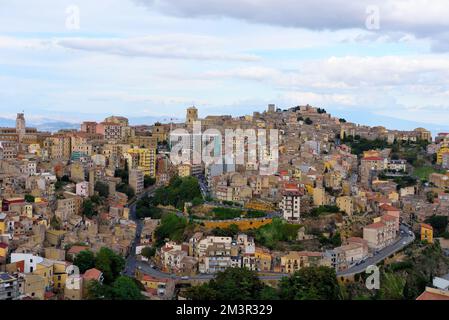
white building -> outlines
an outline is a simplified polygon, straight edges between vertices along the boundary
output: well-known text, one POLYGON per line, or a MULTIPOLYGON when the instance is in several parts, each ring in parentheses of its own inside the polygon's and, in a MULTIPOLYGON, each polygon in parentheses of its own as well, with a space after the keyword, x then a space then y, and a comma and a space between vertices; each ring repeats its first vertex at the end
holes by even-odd
POLYGON ((282 200, 279 206, 282 211, 283 217, 286 220, 299 220, 300 218, 300 195, 299 191, 284 191, 282 200))
POLYGON ((89 195, 89 183, 85 181, 76 184, 76 195, 83 197, 88 197, 89 195))
POLYGON ((11 263, 19 262, 20 261, 24 261, 24 273, 31 273, 36 270, 37 264, 43 262, 44 258, 40 257, 41 256, 36 256, 32 254, 22 253, 12 253, 11 256, 11 263))

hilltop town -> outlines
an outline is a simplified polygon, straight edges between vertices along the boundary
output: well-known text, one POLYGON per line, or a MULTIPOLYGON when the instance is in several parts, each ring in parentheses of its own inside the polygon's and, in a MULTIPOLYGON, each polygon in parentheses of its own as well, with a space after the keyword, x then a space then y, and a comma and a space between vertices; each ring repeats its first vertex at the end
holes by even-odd
MULTIPOLYGON (((27 127, 24 113, 17 114, 16 128, 0 128, 0 299, 76 300, 91 299, 200 299, 206 290, 217 298, 230 299, 220 289, 221 282, 247 278, 260 283, 260 291, 254 299, 299 298, 300 292, 293 296, 289 286, 295 286, 293 275, 314 275, 316 288, 321 280, 333 282, 340 292, 314 293, 314 298, 333 299, 378 298, 392 299, 403 296, 408 299, 449 299, 449 133, 440 133, 435 137, 425 128, 405 131, 356 124, 330 114, 324 109, 307 105, 281 109, 269 104, 266 111, 235 117, 229 115, 200 117, 197 107, 187 108, 185 122, 132 126, 126 117, 112 116, 101 122, 87 121, 82 123, 79 130, 62 130, 50 133, 27 127), (268 158, 277 157, 275 172, 261 175, 262 155, 242 163, 216 162, 174 161, 173 153, 177 140, 170 136, 175 129, 182 129, 190 133, 198 122, 203 130, 212 129, 224 135, 226 130, 253 129, 277 132, 278 144, 276 150, 268 148, 268 158), (378 265, 383 271, 382 283, 401 290, 370 290, 365 287, 366 269, 378 265)), ((229 156, 223 148, 217 148, 214 155, 220 159, 229 156)), ((242 139, 243 151, 252 147, 248 139, 242 139)))

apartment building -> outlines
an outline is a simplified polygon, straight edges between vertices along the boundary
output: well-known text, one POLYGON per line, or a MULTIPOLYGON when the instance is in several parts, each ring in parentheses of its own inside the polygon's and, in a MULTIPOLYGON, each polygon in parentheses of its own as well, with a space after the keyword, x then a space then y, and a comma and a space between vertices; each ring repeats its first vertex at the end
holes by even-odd
POLYGON ((144 175, 143 171, 136 169, 131 169, 129 172, 129 184, 136 194, 140 194, 143 192, 144 188, 144 175))
POLYGON ((279 205, 279 206, 282 211, 283 217, 284 219, 289 221, 296 220, 296 221, 300 219, 300 201, 301 195, 299 191, 300 190, 285 190, 282 195, 282 200, 279 205))
POLYGON ((20 284, 21 280, 17 277, 19 276, 14 276, 4 272, 0 272, 0 301, 3 300, 12 300, 18 298, 20 295, 20 284))
POLYGON ((383 215, 380 220, 369 225, 363 228, 363 237, 368 243, 368 247, 373 250, 378 250, 382 249, 391 244, 395 241, 398 231, 396 225, 396 218, 388 215, 383 215))

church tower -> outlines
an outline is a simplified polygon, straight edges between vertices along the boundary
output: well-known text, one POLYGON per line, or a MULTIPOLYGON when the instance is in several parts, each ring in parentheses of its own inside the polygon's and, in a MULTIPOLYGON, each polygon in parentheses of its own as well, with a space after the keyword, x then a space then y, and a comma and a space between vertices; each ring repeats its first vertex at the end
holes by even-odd
POLYGON ((187 109, 186 120, 186 124, 188 125, 192 125, 194 121, 197 121, 198 119, 198 109, 193 106, 187 109))
POLYGON ((16 132, 18 136, 20 144, 22 142, 24 137, 26 133, 26 124, 25 120, 24 113, 19 113, 17 114, 16 123, 16 132))

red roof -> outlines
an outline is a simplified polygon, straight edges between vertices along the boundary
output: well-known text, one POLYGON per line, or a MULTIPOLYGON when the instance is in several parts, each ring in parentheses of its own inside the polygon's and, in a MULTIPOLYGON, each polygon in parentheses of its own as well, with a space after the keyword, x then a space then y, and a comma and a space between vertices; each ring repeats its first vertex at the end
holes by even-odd
POLYGON ((421 226, 427 229, 433 230, 433 227, 431 225, 423 223, 421 223, 421 226))
POLYGON ((387 215, 383 215, 381 218, 382 220, 387 221, 393 221, 397 220, 397 218, 393 216, 387 215))
POLYGON ((0 248, 4 249, 8 248, 8 244, 4 243, 0 243, 0 248))
POLYGON ((379 229, 385 227, 385 224, 382 222, 377 222, 372 224, 371 224, 365 227, 365 228, 372 229, 379 229))
POLYGON ((84 273, 83 278, 85 280, 99 280, 102 274, 103 273, 99 270, 95 268, 93 268, 88 270, 84 273))
POLYGON ((84 251, 90 249, 86 246, 72 246, 68 251, 67 253, 70 254, 77 254, 81 252, 82 251, 84 251))
POLYGON ((399 209, 392 206, 388 204, 383 204, 379 207, 383 210, 386 211, 400 211, 399 209))
POLYGON ((449 296, 448 296, 441 294, 425 291, 419 296, 418 296, 416 300, 449 300, 449 296))

